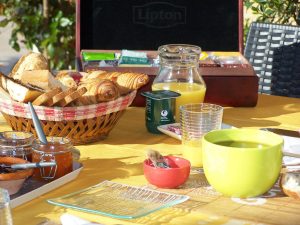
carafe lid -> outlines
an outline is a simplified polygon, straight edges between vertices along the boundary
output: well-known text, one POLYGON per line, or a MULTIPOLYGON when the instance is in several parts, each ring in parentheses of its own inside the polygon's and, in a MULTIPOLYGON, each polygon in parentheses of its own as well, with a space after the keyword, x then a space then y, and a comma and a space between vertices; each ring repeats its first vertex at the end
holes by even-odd
POLYGON ((186 44, 166 44, 168 45, 163 45, 158 48, 159 55, 160 61, 167 60, 171 60, 190 61, 194 61, 198 62, 201 53, 201 49, 199 46, 186 44))

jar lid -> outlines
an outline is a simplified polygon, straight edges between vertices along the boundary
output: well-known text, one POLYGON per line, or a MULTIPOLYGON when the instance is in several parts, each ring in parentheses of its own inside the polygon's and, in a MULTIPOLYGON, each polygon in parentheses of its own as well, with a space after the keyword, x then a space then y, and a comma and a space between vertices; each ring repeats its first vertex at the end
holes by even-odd
POLYGON ((13 142, 19 144, 30 143, 32 142, 34 138, 33 139, 33 134, 28 132, 16 131, 3 131, 5 132, 0 132, 0 144, 13 142))
POLYGON ((42 143, 40 140, 36 139, 33 143, 32 147, 34 152, 59 154, 67 152, 72 151, 73 147, 72 143, 71 142, 68 138, 62 137, 47 137, 47 139, 48 143, 46 144, 42 143))
POLYGON ((31 133, 18 131, 6 131, 4 132, 0 132, 0 155, 16 155, 14 156, 23 155, 25 151, 26 152, 30 152, 31 150, 31 146, 34 139, 33 135, 31 133))
POLYGON ((178 60, 182 62, 190 62, 195 61, 193 62, 198 62, 201 53, 201 49, 199 46, 186 44, 166 44, 168 45, 163 45, 158 48, 160 62, 169 61, 169 60, 174 61, 178 61, 178 60))
POLYGON ((158 91, 154 91, 142 92, 141 95, 147 97, 151 99, 158 100, 170 99, 175 98, 180 96, 182 94, 173 91, 165 90, 156 90, 158 91))

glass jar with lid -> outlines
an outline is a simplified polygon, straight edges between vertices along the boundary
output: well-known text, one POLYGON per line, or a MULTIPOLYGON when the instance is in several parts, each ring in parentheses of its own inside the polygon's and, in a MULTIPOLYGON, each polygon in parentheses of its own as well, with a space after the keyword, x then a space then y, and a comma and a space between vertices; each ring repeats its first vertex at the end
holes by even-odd
POLYGON ((158 50, 160 65, 159 73, 158 74, 153 82, 152 90, 169 90, 177 92, 182 95, 176 99, 176 120, 178 123, 180 114, 179 107, 182 105, 192 103, 203 103, 206 91, 206 86, 204 81, 200 73, 199 66, 199 60, 201 52, 201 48, 199 46, 184 44, 171 44, 167 45, 159 46, 158 50))
POLYGON ((32 149, 32 162, 56 162, 56 166, 36 168, 35 167, 33 177, 38 179, 53 180, 61 177, 73 171, 73 154, 74 148, 71 142, 68 138, 60 137, 47 137, 47 144, 42 143, 41 141, 37 139, 33 142, 32 149))
POLYGON ((19 131, 3 131, 5 132, 0 132, 0 157, 3 156, 15 157, 24 159, 28 161, 31 161, 32 157, 32 145, 34 138, 32 133, 19 131))

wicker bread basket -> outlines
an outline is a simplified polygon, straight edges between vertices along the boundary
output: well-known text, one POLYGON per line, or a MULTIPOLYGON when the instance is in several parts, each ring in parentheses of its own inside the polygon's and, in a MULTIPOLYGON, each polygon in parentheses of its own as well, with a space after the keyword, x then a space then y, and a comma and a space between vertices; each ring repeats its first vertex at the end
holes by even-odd
MULTIPOLYGON (((113 101, 86 106, 70 107, 54 107, 34 106, 36 112, 40 120, 46 136, 55 136, 66 137, 70 139, 74 145, 84 144, 94 142, 106 138, 126 109, 132 102, 136 95, 136 90, 127 95, 120 97, 113 101)), ((37 136, 31 117, 28 105, 10 100, 0 99, 0 107, 2 114, 7 122, 13 130, 30 132, 37 136)))

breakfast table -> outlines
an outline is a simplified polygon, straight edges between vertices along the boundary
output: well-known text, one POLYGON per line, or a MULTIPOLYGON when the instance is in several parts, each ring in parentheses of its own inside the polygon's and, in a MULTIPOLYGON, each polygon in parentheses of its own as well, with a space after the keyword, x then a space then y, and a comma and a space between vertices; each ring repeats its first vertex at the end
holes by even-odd
MULTIPOLYGON (((300 201, 284 195, 277 182, 269 192, 256 198, 246 199, 224 197, 209 186, 201 169, 193 169, 187 182, 178 189, 160 189, 158 190, 179 194, 189 195, 190 199, 173 207, 165 208, 141 217, 133 219, 117 219, 105 216, 88 213, 49 204, 46 200, 62 196, 97 184, 105 180, 136 186, 158 189, 148 183, 143 173, 143 162, 146 157, 146 150, 150 148, 160 151, 164 155, 181 155, 181 142, 164 134, 152 134, 147 131, 145 125, 145 109, 141 107, 129 107, 106 139, 91 144, 75 146, 81 153, 79 162, 84 166, 77 178, 60 187, 12 209, 13 220, 15 225, 24 225, 39 224, 49 220, 59 224, 61 215, 65 213, 71 214, 87 220, 104 224, 165 224, 279 224, 290 225, 300 224, 300 201)), ((255 129, 263 127, 275 127, 293 130, 300 130, 300 99, 259 94, 257 107, 224 107, 223 122, 239 128, 248 128, 255 129)), ((11 130, 1 115, 0 120, 0 131, 11 130)))

